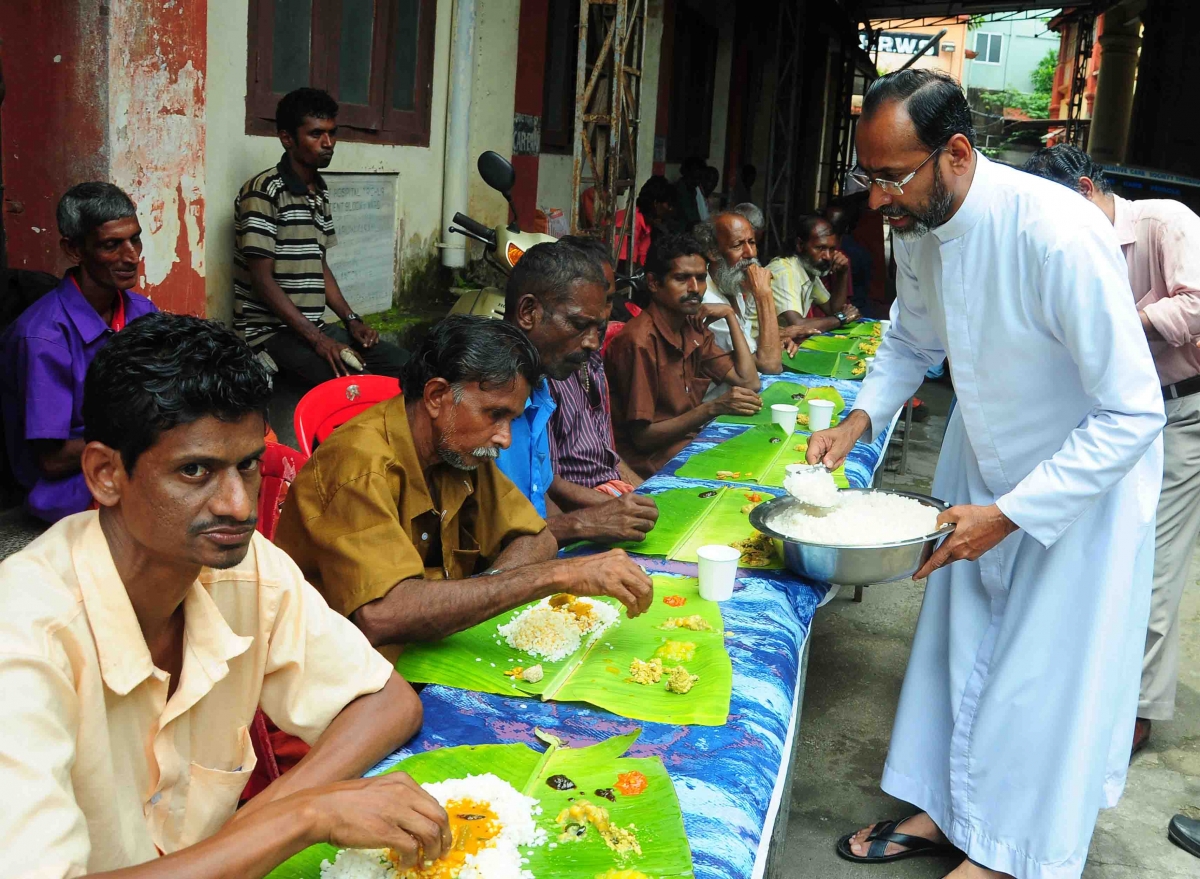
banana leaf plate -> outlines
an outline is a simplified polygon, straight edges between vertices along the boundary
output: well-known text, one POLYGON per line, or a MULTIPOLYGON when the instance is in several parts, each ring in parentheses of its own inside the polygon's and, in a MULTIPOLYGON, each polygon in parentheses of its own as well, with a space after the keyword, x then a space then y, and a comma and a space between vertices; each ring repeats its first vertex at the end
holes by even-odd
MULTIPOLYGON (((804 462, 807 446, 807 434, 794 433, 786 436, 778 426, 771 424, 754 426, 714 447, 694 454, 675 472, 677 477, 712 481, 719 480, 782 487, 786 464, 804 462)), ((833 472, 835 480, 841 487, 849 487, 843 465, 833 472)))
MULTIPOLYGON (((581 748, 564 747, 555 737, 539 733, 551 746, 542 754, 522 744, 494 744, 445 748, 413 755, 385 772, 405 771, 421 784, 492 773, 538 801, 542 811, 535 820, 547 833, 547 844, 520 850, 529 862, 523 866, 539 879, 594 879, 610 871, 637 870, 655 879, 694 876, 691 855, 677 794, 661 759, 622 757, 640 734, 640 730, 581 748), (608 810, 612 822, 622 827, 636 826, 635 834, 643 853, 622 858, 608 848, 593 828, 580 840, 560 841, 561 826, 555 821, 560 812, 582 798, 608 810), (627 797, 614 789, 612 802, 593 793, 612 789, 620 773, 641 772, 648 782, 643 793, 627 797), (547 783, 553 775, 564 775, 575 783, 576 789, 558 791, 547 783)), ((320 879, 321 862, 335 860, 338 850, 332 845, 317 845, 300 852, 270 873, 266 879, 320 879)))

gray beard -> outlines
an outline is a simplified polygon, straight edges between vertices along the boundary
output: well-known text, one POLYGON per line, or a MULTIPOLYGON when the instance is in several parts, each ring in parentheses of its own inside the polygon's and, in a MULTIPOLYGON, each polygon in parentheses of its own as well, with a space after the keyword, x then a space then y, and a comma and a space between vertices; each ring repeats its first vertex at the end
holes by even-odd
POLYGON ((734 296, 737 291, 741 290, 746 279, 746 271, 750 265, 759 265, 758 259, 752 257, 742 260, 734 266, 729 266, 723 257, 717 259, 717 264, 713 272, 713 278, 720 292, 728 297, 734 296))
POLYGON ((498 458, 499 449, 492 447, 479 447, 473 450, 468 457, 443 446, 438 448, 438 453, 443 462, 457 469, 465 471, 474 471, 486 460, 498 458))
POLYGON ((930 196, 925 205, 916 211, 897 209, 890 213, 888 208, 882 208, 880 212, 885 216, 901 217, 906 216, 912 217, 914 221, 910 227, 904 230, 893 228, 892 233, 903 239, 917 239, 945 222, 953 203, 953 196, 945 186, 939 168, 935 165, 933 188, 930 196))

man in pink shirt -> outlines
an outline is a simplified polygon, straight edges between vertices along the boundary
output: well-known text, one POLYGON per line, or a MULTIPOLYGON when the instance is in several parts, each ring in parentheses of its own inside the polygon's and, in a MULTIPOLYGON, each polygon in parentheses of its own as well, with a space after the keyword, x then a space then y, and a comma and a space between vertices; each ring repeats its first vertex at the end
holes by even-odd
POLYGON ((1170 200, 1127 200, 1110 192, 1101 168, 1083 151, 1068 144, 1038 150, 1025 165, 1025 170, 1075 189, 1101 209, 1113 224, 1127 264, 1130 284, 1163 390, 1167 421, 1164 431, 1164 475, 1158 508, 1152 606, 1147 637, 1133 754, 1146 745, 1153 720, 1168 720, 1173 717, 1179 660, 1178 610, 1194 545, 1200 532, 1200 350, 1195 343, 1200 334, 1200 218, 1183 204, 1170 200))

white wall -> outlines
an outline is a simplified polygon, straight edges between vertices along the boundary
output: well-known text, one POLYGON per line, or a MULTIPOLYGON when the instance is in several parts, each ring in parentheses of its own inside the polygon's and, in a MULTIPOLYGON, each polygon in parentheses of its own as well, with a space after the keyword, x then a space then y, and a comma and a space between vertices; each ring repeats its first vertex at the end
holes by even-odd
MULTIPOLYGON (((277 138, 245 135, 248 0, 209 0, 208 26, 205 251, 209 316, 229 320, 232 308, 233 200, 244 181, 278 162, 282 149, 277 138)), ((440 232, 446 107, 453 0, 438 0, 431 102, 430 139, 429 147, 387 146, 340 141, 330 170, 345 172, 384 172, 397 174, 396 234, 398 283, 410 267, 423 264, 435 255, 440 232)), ((520 0, 479 0, 480 21, 476 47, 489 49, 477 73, 472 120, 472 163, 477 153, 475 143, 499 144, 506 155, 512 144, 512 100, 515 71, 515 22, 508 37, 504 28, 520 0), (496 46, 508 39, 507 57, 496 46), (493 77, 480 86, 478 76, 493 77)), ((486 223, 494 221, 495 209, 475 208, 476 193, 472 182, 472 207, 486 223)))
POLYGON ((491 149, 509 159, 512 154, 518 31, 521 0, 476 0, 477 15, 474 58, 475 66, 469 127, 470 141, 469 204, 463 208, 472 217, 488 226, 495 226, 507 222, 507 203, 501 195, 487 186, 478 175, 476 165, 479 155, 491 149))
POLYGON ((557 208, 562 210, 569 227, 573 219, 575 206, 572 197, 572 174, 573 154, 540 153, 538 165, 538 179, 537 206, 539 210, 546 211, 552 208, 557 208))
POLYGON ((708 164, 721 171, 721 179, 718 189, 718 193, 725 188, 725 174, 724 161, 725 157, 735 24, 733 16, 725 15, 719 21, 719 33, 717 53, 714 69, 714 87, 708 164))

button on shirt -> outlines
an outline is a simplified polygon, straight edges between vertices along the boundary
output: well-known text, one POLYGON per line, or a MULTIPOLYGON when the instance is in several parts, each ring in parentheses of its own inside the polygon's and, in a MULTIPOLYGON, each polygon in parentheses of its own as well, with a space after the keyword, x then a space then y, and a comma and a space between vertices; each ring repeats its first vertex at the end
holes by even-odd
MULTIPOLYGON (((7 449, 16 479, 28 492, 26 506, 33 515, 50 522, 88 508, 92 500, 81 473, 54 480, 43 475, 30 442, 34 440, 67 440, 83 438, 82 402, 84 379, 89 364, 115 332, 82 295, 73 273, 69 273, 58 286, 36 301, 0 337, 0 396, 7 449)), ((158 309, 148 299, 130 290, 121 294, 126 323, 158 309)))
POLYGON ((499 468, 533 505, 539 516, 546 517, 546 493, 554 476, 550 446, 550 421, 556 410, 556 403, 544 378, 533 391, 527 400, 524 412, 513 420, 511 427, 511 443, 508 449, 501 449, 497 461, 499 468))
POLYGON ((1169 385, 1200 374, 1200 351, 1193 343, 1200 334, 1200 218, 1183 204, 1169 200, 1128 200, 1114 195, 1115 230, 1126 260, 1129 280, 1138 310, 1144 312, 1163 340, 1149 342, 1161 384, 1169 385))
POLYGON ((665 421, 688 412, 700 405, 711 382, 721 382, 733 368, 733 355, 721 349, 710 332, 702 326, 697 317, 689 317, 679 331, 675 330, 657 304, 652 302, 611 341, 605 355, 605 366, 611 387, 613 424, 617 451, 630 467, 647 479, 684 447, 695 436, 694 432, 661 449, 641 453, 632 443, 632 430, 640 423, 665 421))
POLYGON ((292 483, 276 532, 275 544, 287 551, 334 609, 347 616, 363 605, 384 596, 401 581, 414 578, 462 579, 476 574, 481 560, 493 560, 510 540, 523 535, 540 533, 546 525, 533 507, 491 460, 472 471, 459 470, 445 463, 431 469, 435 489, 431 495, 414 444, 402 396, 373 407, 335 430, 318 448, 292 483))
POLYGON ((772 291, 778 314, 791 311, 799 314, 802 318, 807 317, 814 304, 825 304, 832 298, 818 275, 810 273, 798 256, 774 258, 767 267, 772 274, 772 291))
POLYGON ((383 688, 393 670, 350 623, 331 610, 285 555, 256 533, 245 561, 230 570, 204 570, 184 599, 184 656, 178 687, 168 700, 169 675, 155 666, 95 512, 84 512, 61 521, 24 550, 0 563, 0 689, 4 694, 5 718, 0 728, 0 827, 4 827, 5 876, 66 877, 133 866, 182 849, 212 835, 231 817, 256 761, 248 730, 258 705, 285 731, 313 744, 349 701, 383 688))
POLYGON ((593 487, 622 478, 617 467, 620 459, 615 451, 608 388, 602 355, 594 353, 582 370, 563 380, 548 380, 557 407, 550 421, 550 447, 554 473, 567 481, 587 487, 593 487), (588 386, 586 390, 582 379, 586 375, 588 386))

